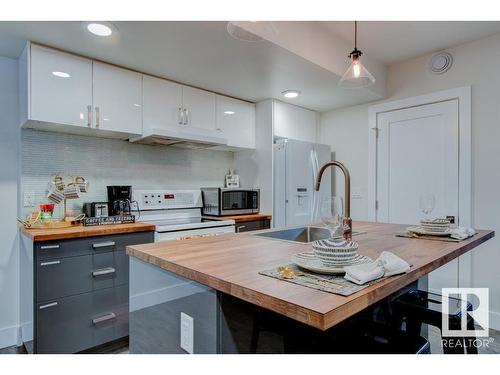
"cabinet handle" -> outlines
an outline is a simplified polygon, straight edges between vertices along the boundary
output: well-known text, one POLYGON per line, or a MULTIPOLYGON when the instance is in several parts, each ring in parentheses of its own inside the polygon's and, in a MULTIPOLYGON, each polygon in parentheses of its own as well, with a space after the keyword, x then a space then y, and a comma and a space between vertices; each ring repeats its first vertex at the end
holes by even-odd
POLYGON ((244 225, 240 225, 242 226, 237 226, 236 229, 236 233, 239 233, 241 229, 243 229, 247 227, 244 225))
POLYGON ((45 262, 40 263, 40 266, 44 266, 55 265, 59 264, 62 262, 59 260, 55 261, 45 262))
POLYGON ((181 107, 179 107, 178 110, 178 124, 182 125, 184 120, 183 113, 183 111, 181 107))
POLYGON ((44 245, 40 247, 41 250, 54 249, 59 249, 60 247, 60 245, 44 245))
POLYGON ((92 244, 92 247, 95 249, 99 248, 115 246, 115 242, 113 241, 109 241, 105 242, 92 244))
POLYGON ((95 325, 112 319, 116 318, 116 314, 111 312, 112 313, 109 313, 100 317, 92 319, 92 323, 95 325))
POLYGON ((87 124, 89 128, 92 127, 92 107, 93 106, 89 105, 87 107, 87 114, 88 122, 87 124))
POLYGON ((44 304, 46 305, 41 305, 39 308, 40 310, 56 306, 58 305, 58 302, 51 302, 53 303, 44 304))
POLYGON ((184 116, 184 120, 183 124, 186 125, 188 124, 189 120, 189 111, 186 109, 183 110, 184 116))
POLYGON ((100 109, 99 107, 95 107, 96 115, 96 128, 99 128, 100 124, 100 109))
POLYGON ((95 277, 104 275, 111 274, 116 272, 115 268, 111 267, 106 267, 108 268, 99 269, 92 272, 92 276, 95 277))

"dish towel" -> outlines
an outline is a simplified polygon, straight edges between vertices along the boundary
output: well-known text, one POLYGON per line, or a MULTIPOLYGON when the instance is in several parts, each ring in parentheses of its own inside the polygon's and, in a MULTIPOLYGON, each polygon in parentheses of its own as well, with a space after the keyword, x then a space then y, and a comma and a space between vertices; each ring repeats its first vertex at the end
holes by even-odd
POLYGON ((458 227, 451 230, 450 238, 451 237, 458 240, 463 240, 472 236, 476 234, 476 231, 472 228, 462 227, 458 227))
POLYGON ((390 252, 385 251, 384 250, 375 262, 358 265, 345 267, 344 269, 346 273, 344 278, 359 285, 362 285, 382 277, 386 277, 407 272, 410 270, 410 266, 407 262, 390 252))

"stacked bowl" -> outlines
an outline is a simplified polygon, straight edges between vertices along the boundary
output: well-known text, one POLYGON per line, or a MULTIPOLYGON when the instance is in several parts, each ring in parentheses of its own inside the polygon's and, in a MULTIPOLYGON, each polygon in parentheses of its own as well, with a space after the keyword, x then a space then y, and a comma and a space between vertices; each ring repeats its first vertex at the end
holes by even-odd
POLYGON ((352 265, 359 259, 358 248, 358 243, 354 241, 348 241, 341 239, 332 239, 319 240, 312 243, 314 254, 325 266, 335 267, 352 265))
POLYGON ((423 232, 431 233, 435 233, 437 234, 442 233, 446 233, 450 231, 451 224, 450 220, 438 218, 439 219, 429 219, 421 220, 420 224, 422 229, 425 231, 423 232))

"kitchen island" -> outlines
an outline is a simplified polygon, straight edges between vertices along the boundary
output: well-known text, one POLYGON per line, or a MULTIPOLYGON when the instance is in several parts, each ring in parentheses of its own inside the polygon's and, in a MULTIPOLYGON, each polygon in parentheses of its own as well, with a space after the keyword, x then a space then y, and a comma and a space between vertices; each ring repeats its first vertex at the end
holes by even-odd
POLYGON ((355 222, 354 229, 361 233, 354 238, 359 244, 359 252, 374 259, 383 251, 390 251, 408 262, 412 266, 408 273, 383 279, 376 283, 358 292, 346 297, 328 293, 260 275, 261 271, 285 264, 289 264, 291 255, 308 250, 311 245, 260 237, 253 234, 228 234, 223 236, 191 239, 186 241, 172 241, 126 247, 128 254, 183 278, 191 280, 232 299, 244 301, 249 305, 262 308, 319 331, 327 331, 345 320, 414 283, 434 270, 478 246, 494 236, 494 231, 480 231, 473 237, 460 242, 449 242, 395 237, 397 233, 404 232, 406 226, 400 225, 363 222, 355 222))

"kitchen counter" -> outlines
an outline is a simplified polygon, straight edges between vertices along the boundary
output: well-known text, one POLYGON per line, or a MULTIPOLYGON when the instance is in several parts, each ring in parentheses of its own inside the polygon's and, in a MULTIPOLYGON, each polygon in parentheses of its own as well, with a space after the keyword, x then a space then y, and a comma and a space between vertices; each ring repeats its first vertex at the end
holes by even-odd
POLYGON ((347 297, 328 293, 260 275, 258 272, 280 265, 289 264, 291 255, 310 249, 310 245, 259 237, 252 234, 230 234, 214 237, 195 238, 183 241, 171 241, 141 245, 127 246, 127 254, 141 260, 234 297, 275 312, 324 331, 405 287, 434 270, 478 246, 494 236, 494 231, 483 230, 471 238, 460 242, 449 242, 395 237, 396 233, 403 232, 407 226, 366 222, 354 222, 354 231, 363 232, 354 238, 359 244, 359 252, 374 259, 384 250, 390 251, 409 262, 412 266, 409 273, 384 279, 358 292, 347 297))
POLYGON ((39 242, 56 240, 80 238, 118 234, 155 231, 155 225, 138 222, 130 224, 121 224, 97 226, 75 226, 63 228, 47 229, 29 229, 22 227, 21 229, 22 233, 34 242, 39 242))
POLYGON ((271 220, 273 215, 269 214, 264 214, 258 213, 260 214, 235 215, 229 216, 223 216, 219 217, 215 216, 203 216, 203 219, 213 220, 217 221, 230 220, 234 220, 235 222, 236 223, 252 221, 267 220, 271 220))

